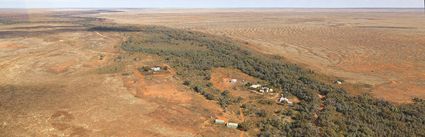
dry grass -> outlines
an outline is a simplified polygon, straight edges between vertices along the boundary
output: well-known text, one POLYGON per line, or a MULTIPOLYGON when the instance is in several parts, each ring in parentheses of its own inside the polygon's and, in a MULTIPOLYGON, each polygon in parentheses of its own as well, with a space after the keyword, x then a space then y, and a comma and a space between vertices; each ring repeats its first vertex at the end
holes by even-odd
MULTIPOLYGON (((159 61, 154 58, 141 55, 129 55, 118 60, 118 56, 122 56, 120 45, 124 37, 121 33, 93 32, 80 30, 66 31, 60 31, 61 27, 56 27, 76 24, 63 23, 49 24, 28 22, 16 24, 0 24, 1 31, 18 31, 24 35, 9 35, 0 39, 0 136, 185 136, 232 136, 239 135, 239 130, 221 130, 221 127, 211 127, 211 119, 223 111, 215 102, 206 101, 203 97, 194 93, 182 86, 180 81, 174 78, 174 73, 169 73, 165 76, 149 76, 141 78, 131 71, 147 62, 154 63, 159 61), (24 31, 52 31, 55 33, 31 34, 24 31), (147 89, 142 91, 136 91, 139 89, 147 89), (136 56, 139 60, 135 61, 136 56)), ((34 15, 32 21, 51 21, 44 11, 34 15)), ((23 21, 25 12, 21 11, 17 13, 9 12, 0 12, 0 16, 22 16, 23 21)))

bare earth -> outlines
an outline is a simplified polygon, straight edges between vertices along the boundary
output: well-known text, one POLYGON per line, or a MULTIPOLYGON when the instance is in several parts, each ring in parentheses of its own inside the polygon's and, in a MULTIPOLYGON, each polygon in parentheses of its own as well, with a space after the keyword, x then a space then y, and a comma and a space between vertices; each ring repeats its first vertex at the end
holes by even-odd
MULTIPOLYGON (((121 33, 86 31, 84 27, 72 20, 80 18, 59 18, 69 12, 82 12, 75 10, 39 10, 0 10, 0 136, 125 136, 243 136, 245 132, 212 124, 213 119, 217 118, 243 121, 244 115, 226 112, 215 102, 207 100, 201 95, 184 86, 171 67, 167 73, 149 75, 140 73, 137 68, 147 65, 166 65, 157 58, 142 54, 125 54, 119 46, 126 37, 121 33)), ((124 24, 157 25, 186 29, 227 36, 248 43, 247 47, 264 53, 283 56, 289 60, 325 74, 340 77, 351 83, 364 83, 373 85, 373 96, 398 103, 408 103, 412 97, 425 98, 425 25, 425 17, 422 12, 413 10, 329 10, 256 9, 166 10, 143 9, 98 14, 84 15, 89 16, 103 17, 115 22, 124 24)), ((220 89, 235 89, 239 87, 228 83, 230 79, 236 78, 240 80, 253 81, 258 80, 235 70, 219 68, 213 70, 212 83, 220 89)), ((232 94, 245 97, 249 92, 242 90, 235 90, 232 94)), ((362 91, 352 90, 353 95, 362 91)))
MULTIPOLYGON (((58 22, 34 23, 0 24, 0 136, 4 137, 23 136, 101 136, 162 136, 166 137, 173 136, 187 137, 192 136, 238 136, 241 131, 211 124, 213 119, 222 115, 223 110, 214 102, 205 100, 204 97, 183 86, 181 81, 174 77, 174 73, 168 73, 163 75, 145 76, 135 69, 147 64, 159 63, 156 59, 145 55, 136 55, 117 61, 118 56, 122 53, 120 45, 124 37, 119 33, 80 31, 78 24, 58 22), (139 64, 132 61, 135 57, 140 58, 139 64), (121 68, 117 72, 114 68, 121 68)), ((47 11, 16 11, 15 13, 0 12, 0 17, 14 17, 28 21, 58 21, 44 16, 52 13, 47 11)))
MULTIPOLYGON (((409 103, 413 97, 425 98, 425 16, 422 11, 411 9, 281 9, 223 9, 219 10, 211 9, 169 10, 141 9, 139 10, 122 10, 126 12, 104 13, 96 16, 107 18, 119 23, 136 24, 162 25, 170 27, 192 30, 231 37, 248 43, 248 47, 269 54, 280 55, 295 63, 304 65, 316 71, 329 75, 340 77, 351 83, 361 83, 368 84, 373 86, 372 94, 376 97, 398 103, 409 103)), ((350 91, 356 95, 368 91, 350 91)))

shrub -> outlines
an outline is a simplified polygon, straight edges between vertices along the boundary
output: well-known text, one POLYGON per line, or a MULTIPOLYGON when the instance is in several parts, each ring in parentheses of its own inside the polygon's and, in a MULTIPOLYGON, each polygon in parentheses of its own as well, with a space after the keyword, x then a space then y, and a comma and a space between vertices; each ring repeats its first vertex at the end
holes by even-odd
POLYGON ((215 96, 209 93, 204 93, 204 97, 205 95, 206 99, 211 100, 215 100, 215 96))
POLYGON ((187 80, 186 79, 183 83, 184 85, 189 86, 191 85, 191 81, 187 80))
POLYGON ((199 93, 203 93, 204 91, 202 86, 198 85, 194 87, 194 90, 199 93))

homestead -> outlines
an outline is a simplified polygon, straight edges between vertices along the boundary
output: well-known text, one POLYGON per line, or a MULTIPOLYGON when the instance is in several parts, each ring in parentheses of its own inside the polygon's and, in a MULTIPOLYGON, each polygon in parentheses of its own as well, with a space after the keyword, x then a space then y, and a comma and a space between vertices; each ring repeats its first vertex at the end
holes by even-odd
POLYGON ((263 86, 259 84, 252 84, 254 85, 250 85, 249 88, 250 89, 256 92, 261 93, 267 93, 275 91, 273 89, 266 86, 263 86))
POLYGON ((226 124, 226 121, 221 119, 215 119, 214 122, 214 124, 220 125, 224 125, 228 128, 233 128, 234 129, 238 128, 239 124, 237 123, 227 122, 226 124))
POLYGON ((139 68, 138 67, 138 71, 145 74, 152 74, 157 73, 168 72, 169 67, 167 66, 144 66, 139 68))

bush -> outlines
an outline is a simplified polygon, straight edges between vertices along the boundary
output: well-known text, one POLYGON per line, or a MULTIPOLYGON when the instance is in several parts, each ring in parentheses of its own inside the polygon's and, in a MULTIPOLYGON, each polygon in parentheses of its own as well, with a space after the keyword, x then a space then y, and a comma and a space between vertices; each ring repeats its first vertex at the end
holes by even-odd
POLYGON ((267 112, 264 110, 257 110, 256 115, 260 117, 266 117, 267 116, 267 112))
MULTIPOLYGON (((270 86, 278 88, 301 99, 301 103, 294 104, 286 114, 281 114, 282 117, 289 115, 293 117, 293 122, 287 125, 281 124, 275 120, 267 120, 267 117, 261 117, 260 120, 268 121, 255 125, 262 131, 260 135, 287 136, 310 136, 331 135, 335 134, 345 136, 425 136, 425 103, 421 100, 417 99, 411 104, 395 105, 366 96, 350 96, 344 89, 335 87, 331 84, 327 84, 317 80, 313 71, 300 68, 298 65, 285 62, 281 57, 271 56, 260 54, 241 48, 241 44, 226 38, 217 37, 201 33, 173 29, 155 26, 147 26, 139 28, 140 32, 132 34, 127 41, 122 44, 123 49, 130 52, 141 52, 149 54, 157 55, 164 58, 175 69, 177 74, 184 79, 189 79, 194 80, 205 86, 210 78, 210 69, 217 67, 232 67, 252 76, 263 80, 270 84, 270 86), (327 96, 323 101, 316 95, 320 93, 327 96), (325 108, 323 113, 318 113, 322 103, 325 108), (316 113, 320 118, 313 117, 316 113), (320 121, 320 125, 315 123, 320 121)), ((218 103, 222 106, 226 106, 233 100, 227 93, 221 94, 209 89, 212 94, 205 92, 202 86, 197 86, 193 89, 199 93, 203 94, 209 100, 218 99, 218 103)), ((255 105, 249 104, 243 104, 243 114, 250 115, 266 116, 265 111, 258 110, 255 105)), ((112 30, 107 27, 106 30, 112 30)))
POLYGON ((238 129, 243 131, 247 131, 253 128, 254 126, 255 128, 255 123, 251 121, 246 121, 239 123, 238 129))
POLYGON ((197 85, 197 86, 194 87, 194 90, 199 93, 203 93, 204 91, 202 86, 197 85))
POLYGON ((204 93, 203 95, 207 98, 205 99, 211 100, 215 100, 215 96, 209 93, 204 93))
POLYGON ((212 86, 213 88, 213 84, 209 82, 208 82, 206 86, 211 88, 212 86))
POLYGON ((189 86, 191 85, 191 81, 187 80, 186 79, 183 83, 184 85, 189 86))
POLYGON ((258 103, 262 104, 271 105, 275 102, 274 101, 267 99, 260 99, 262 100, 258 100, 258 103))

